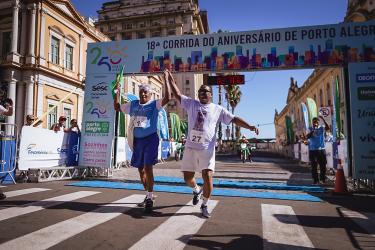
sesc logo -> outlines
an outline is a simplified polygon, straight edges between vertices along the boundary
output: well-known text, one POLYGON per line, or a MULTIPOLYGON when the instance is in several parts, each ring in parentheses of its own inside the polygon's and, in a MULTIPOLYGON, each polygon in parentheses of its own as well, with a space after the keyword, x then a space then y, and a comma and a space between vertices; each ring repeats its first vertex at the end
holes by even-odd
POLYGON ((101 82, 93 86, 92 87, 92 91, 95 92, 103 92, 107 91, 108 88, 107 83, 103 82, 101 82))
POLYGON ((356 80, 359 84, 360 83, 375 82, 375 73, 363 73, 361 74, 357 74, 356 76, 356 80))

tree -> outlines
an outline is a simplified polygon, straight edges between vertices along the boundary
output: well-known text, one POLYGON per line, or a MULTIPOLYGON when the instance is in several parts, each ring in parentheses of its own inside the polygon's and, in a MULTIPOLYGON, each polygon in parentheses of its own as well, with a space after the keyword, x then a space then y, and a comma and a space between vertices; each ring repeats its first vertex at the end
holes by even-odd
MULTIPOLYGON (((240 101, 241 99, 242 93, 239 86, 237 85, 228 85, 225 87, 226 93, 226 94, 227 103, 230 105, 233 116, 236 107, 240 101)), ((232 141, 234 138, 234 125, 232 122, 232 141)))

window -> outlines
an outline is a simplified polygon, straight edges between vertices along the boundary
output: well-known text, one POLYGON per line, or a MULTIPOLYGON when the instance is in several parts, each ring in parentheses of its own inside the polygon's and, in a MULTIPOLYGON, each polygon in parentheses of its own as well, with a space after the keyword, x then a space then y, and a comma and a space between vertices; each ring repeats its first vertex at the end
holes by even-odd
POLYGON ((123 23, 123 29, 126 29, 124 30, 128 29, 132 29, 132 24, 130 23, 123 23))
POLYGON ((53 109, 48 113, 47 128, 49 129, 51 128, 53 124, 57 123, 57 107, 58 106, 54 107, 55 105, 50 103, 49 105, 48 103, 48 109, 49 111, 52 107, 53 109))
POLYGON ((69 45, 66 45, 65 60, 65 68, 70 69, 68 70, 73 70, 73 47, 69 45))
POLYGON ((123 33, 122 35, 122 39, 125 40, 131 40, 132 38, 132 34, 130 33, 123 33))
POLYGON ((110 31, 115 31, 116 29, 115 25, 110 25, 109 28, 110 31))
POLYGON ((145 26, 145 22, 140 22, 138 25, 139 28, 144 28, 145 26))
POLYGON ((319 91, 319 99, 320 103, 319 104, 321 108, 324 104, 323 101, 323 91, 321 88, 319 91))
POLYGON ((189 79, 186 80, 186 85, 189 85, 190 83, 189 79))
POLYGON ((152 32, 151 35, 151 37, 161 37, 161 32, 157 31, 156 32, 152 32))
POLYGON ((175 24, 175 19, 173 18, 168 18, 167 23, 170 24, 175 24))
POLYGON ((176 30, 168 30, 168 35, 176 35, 176 30))
POLYGON ((327 105, 330 106, 331 106, 331 98, 330 85, 331 84, 327 83, 326 88, 327 105))
POLYGON ((59 64, 59 56, 60 44, 60 40, 57 38, 53 36, 51 38, 51 62, 55 64, 59 64))
POLYGON ((70 122, 72 118, 71 113, 71 108, 65 107, 64 108, 64 115, 66 118, 66 126, 70 126, 70 122))
POLYGON ((137 33, 137 38, 140 39, 147 37, 145 35, 145 33, 141 32, 140 32, 137 33))

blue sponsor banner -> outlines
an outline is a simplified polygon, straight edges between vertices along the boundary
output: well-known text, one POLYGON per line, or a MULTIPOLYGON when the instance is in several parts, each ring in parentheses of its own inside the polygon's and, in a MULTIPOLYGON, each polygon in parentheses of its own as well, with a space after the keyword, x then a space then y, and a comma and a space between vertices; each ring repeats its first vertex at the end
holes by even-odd
POLYGON ((357 77, 358 75, 367 76, 375 74, 375 63, 349 63, 350 89, 350 98, 351 102, 350 106, 351 110, 352 136, 352 145, 354 174, 353 178, 370 179, 375 179, 375 81, 370 81, 362 82, 366 79, 357 77), (368 91, 361 91, 364 89, 368 91))
POLYGON ((166 159, 170 156, 170 142, 168 141, 162 141, 161 144, 161 158, 166 159))
POLYGON ((79 154, 79 153, 80 133, 70 131, 68 137, 68 143, 67 162, 67 166, 78 166, 79 154))

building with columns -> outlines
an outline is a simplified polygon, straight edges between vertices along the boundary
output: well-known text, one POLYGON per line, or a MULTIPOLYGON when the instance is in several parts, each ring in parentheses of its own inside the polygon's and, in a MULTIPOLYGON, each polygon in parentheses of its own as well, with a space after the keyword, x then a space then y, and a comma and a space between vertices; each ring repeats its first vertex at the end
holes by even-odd
POLYGON ((42 127, 48 128, 55 123, 60 115, 65 115, 68 120, 76 118, 80 124, 82 117, 87 44, 93 42, 108 41, 109 39, 95 28, 92 22, 86 21, 75 9, 69 0, 1 0, 0 5, 0 74, 2 99, 6 95, 14 101, 15 111, 13 116, 6 118, 6 122, 17 124, 20 128, 24 123, 25 115, 33 114, 43 119, 42 127))
MULTIPOLYGON (((158 0, 119 0, 104 3, 98 12, 99 18, 95 24, 98 29, 105 34, 112 40, 123 40, 170 36, 193 35, 205 34, 209 32, 207 12, 199 9, 199 0, 178 0, 174 1, 158 0)), ((178 86, 183 94, 197 99, 197 90, 203 83, 203 74, 180 73, 175 75, 178 86)), ((177 101, 172 98, 168 105, 168 111, 179 114, 180 117, 185 118, 186 114, 179 105, 177 101)))
MULTIPOLYGON (((279 113, 276 109, 274 119, 276 138, 276 143, 279 147, 288 143, 287 136, 286 122, 285 120, 286 116, 291 117, 293 124, 293 129, 296 135, 301 135, 304 131, 303 115, 301 109, 301 102, 306 102, 307 97, 314 99, 318 107, 332 107, 333 103, 332 96, 332 89, 334 86, 332 83, 332 79, 339 78, 339 90, 341 98, 340 109, 341 126, 342 130, 341 133, 345 136, 347 135, 346 112, 346 105, 344 95, 344 76, 341 68, 322 68, 318 69, 315 69, 306 81, 299 88, 296 83, 291 77, 291 83, 289 88, 285 107, 279 113)), ((347 12, 344 21, 347 22, 358 22, 372 20, 375 18, 375 0, 348 0, 347 12)))

